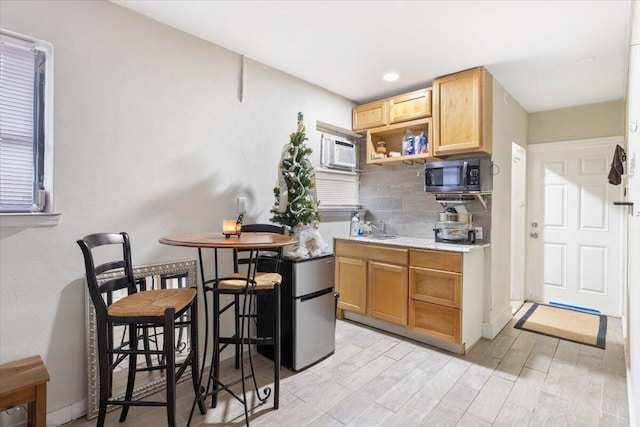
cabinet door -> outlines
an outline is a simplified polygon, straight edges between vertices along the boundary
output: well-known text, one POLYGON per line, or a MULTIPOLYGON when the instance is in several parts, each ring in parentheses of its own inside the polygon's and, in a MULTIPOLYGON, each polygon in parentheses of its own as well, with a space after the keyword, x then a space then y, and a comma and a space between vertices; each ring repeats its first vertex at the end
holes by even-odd
POLYGON ((390 123, 398 123, 417 119, 421 118, 430 117, 432 108, 431 91, 430 89, 423 89, 392 98, 389 103, 390 117, 390 123))
POLYGON ((407 326, 408 314, 408 268, 405 266, 400 266, 375 262, 369 262, 368 271, 369 297, 369 307, 367 313, 371 316, 378 319, 403 326, 407 326))
POLYGON ((352 125, 353 131, 359 131, 381 126, 385 126, 389 123, 388 100, 382 100, 358 106, 352 110, 352 125))
POLYGON ((492 77, 484 68, 480 67, 436 79, 433 86, 434 130, 434 156, 468 153, 491 153, 492 139, 492 77))
POLYGON ((461 310, 419 301, 411 300, 409 310, 409 329, 422 334, 457 344, 461 344, 461 310))
POLYGON ((366 261, 362 260, 343 257, 336 257, 336 289, 339 293, 338 308, 345 310, 363 314, 366 314, 366 276, 367 272, 366 265, 366 261))
POLYGON ((458 273, 411 267, 410 270, 410 298, 417 300, 443 305, 455 308, 462 308, 462 275, 458 273))

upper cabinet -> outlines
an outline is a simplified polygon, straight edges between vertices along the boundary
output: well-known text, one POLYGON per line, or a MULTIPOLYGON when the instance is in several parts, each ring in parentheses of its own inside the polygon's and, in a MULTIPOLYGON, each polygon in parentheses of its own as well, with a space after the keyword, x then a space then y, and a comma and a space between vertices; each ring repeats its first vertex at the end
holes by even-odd
POLYGON ((437 157, 444 156, 468 154, 491 154, 492 146, 492 94, 493 90, 492 77, 483 67, 480 67, 438 78, 434 81, 433 88, 433 155, 437 157))
POLYGON ((401 95, 361 105, 353 109, 352 116, 352 121, 353 131, 361 131, 387 125, 404 122, 427 117, 431 117, 432 106, 431 89, 427 88, 401 95))
POLYGON ((408 93, 358 106, 353 109, 353 131, 367 130, 367 163, 380 164, 391 164, 403 162, 424 161, 432 156, 432 152, 429 147, 426 153, 417 153, 409 155, 402 155, 402 140, 410 129, 416 140, 422 131, 430 146, 432 138, 431 116, 432 112, 432 92, 430 87, 408 93), (385 150, 383 157, 375 154, 379 144, 384 144, 385 150))
POLYGON ((394 97, 389 100, 389 124, 399 123, 422 118, 431 117, 432 113, 432 104, 431 89, 423 89, 394 97))
POLYGON ((376 127, 387 125, 389 122, 389 104, 387 100, 382 100, 358 106, 353 109, 352 116, 352 123, 353 131, 360 131, 376 127))

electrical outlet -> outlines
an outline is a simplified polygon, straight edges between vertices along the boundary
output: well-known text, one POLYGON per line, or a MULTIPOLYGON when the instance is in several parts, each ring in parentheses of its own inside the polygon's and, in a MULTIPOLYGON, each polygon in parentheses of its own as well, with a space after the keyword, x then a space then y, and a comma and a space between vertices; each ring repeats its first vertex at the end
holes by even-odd
POLYGON ((238 197, 237 202, 238 213, 241 214, 242 214, 246 213, 247 207, 247 201, 246 197, 238 197))
POLYGON ((482 240, 483 238, 483 228, 481 227, 475 227, 475 231, 476 239, 478 240, 482 240))

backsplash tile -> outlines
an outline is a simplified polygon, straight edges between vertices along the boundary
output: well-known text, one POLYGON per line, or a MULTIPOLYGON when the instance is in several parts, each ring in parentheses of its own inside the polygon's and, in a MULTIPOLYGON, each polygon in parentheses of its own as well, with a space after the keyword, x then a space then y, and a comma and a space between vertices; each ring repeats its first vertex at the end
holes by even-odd
MULTIPOLYGON (((381 220, 387 224, 387 233, 402 236, 424 238, 435 238, 433 229, 438 219, 438 214, 443 212, 443 207, 437 202, 432 194, 424 192, 424 164, 404 165, 392 166, 364 165, 360 177, 360 201, 362 208, 367 210, 366 220, 374 223, 381 220)), ((491 198, 487 197, 487 211, 479 201, 475 200, 464 203, 467 210, 474 215, 474 225, 483 227, 484 238, 482 243, 489 243, 491 234, 491 198)), ((365 157, 361 155, 361 164, 365 164, 365 157)))

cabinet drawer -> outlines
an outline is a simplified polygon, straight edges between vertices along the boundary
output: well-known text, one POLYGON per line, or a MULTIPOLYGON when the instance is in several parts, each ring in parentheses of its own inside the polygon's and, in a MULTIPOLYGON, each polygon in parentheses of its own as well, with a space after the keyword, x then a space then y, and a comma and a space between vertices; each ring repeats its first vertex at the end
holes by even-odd
POLYGON ((412 267, 410 269, 410 298, 421 301, 444 305, 455 308, 462 308, 462 275, 458 273, 412 267))
POLYGON ((414 331, 428 336, 457 344, 461 344, 461 310, 413 300, 410 300, 409 317, 409 328, 414 331))
POLYGON ((378 101, 356 107, 352 111, 352 127, 353 131, 358 131, 386 125, 388 124, 388 101, 384 100, 382 101, 378 101))
POLYGON ((378 261, 387 263, 407 265, 408 263, 408 256, 409 250, 389 247, 336 240, 335 249, 336 256, 344 256, 354 258, 361 258, 372 261, 378 261))
POLYGON ((462 273, 462 259, 463 255, 459 253, 453 253, 440 251, 422 250, 411 250, 410 261, 410 265, 416 267, 422 267, 431 269, 448 271, 462 273))
POLYGON ((393 98, 390 101, 390 123, 397 123, 427 117, 431 117, 431 109, 432 105, 430 89, 423 89, 393 98))

